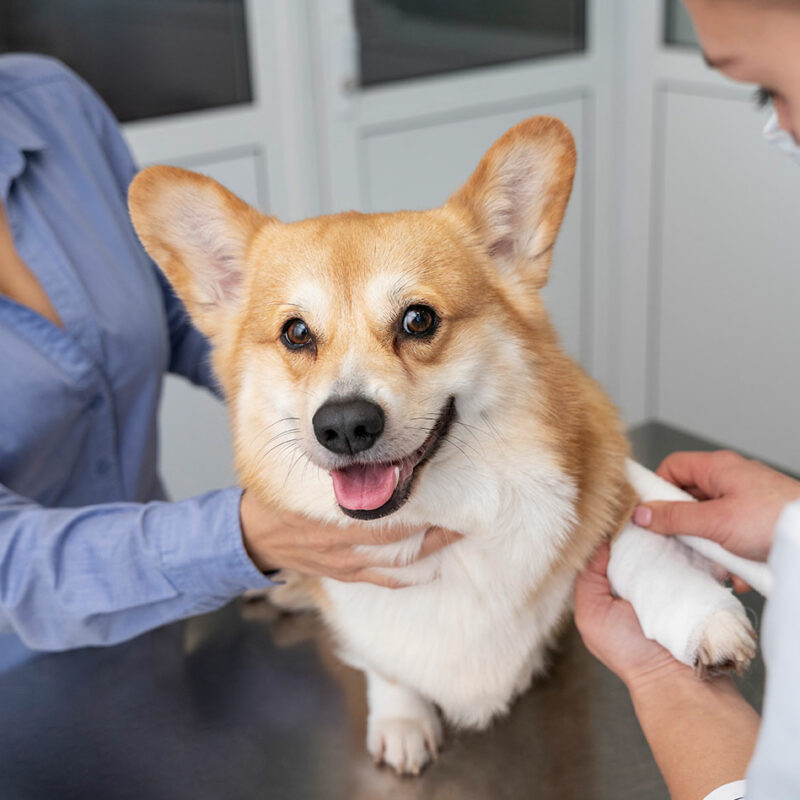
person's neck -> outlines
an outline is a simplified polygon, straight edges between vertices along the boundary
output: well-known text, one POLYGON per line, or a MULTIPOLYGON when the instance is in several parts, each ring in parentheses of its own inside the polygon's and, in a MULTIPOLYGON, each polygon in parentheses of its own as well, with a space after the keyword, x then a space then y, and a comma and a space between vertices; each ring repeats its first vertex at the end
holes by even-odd
POLYGON ((13 236, 4 202, 0 201, 0 295, 5 295, 16 302, 28 307, 59 327, 63 327, 63 323, 45 291, 34 274, 24 262, 15 247, 13 236))

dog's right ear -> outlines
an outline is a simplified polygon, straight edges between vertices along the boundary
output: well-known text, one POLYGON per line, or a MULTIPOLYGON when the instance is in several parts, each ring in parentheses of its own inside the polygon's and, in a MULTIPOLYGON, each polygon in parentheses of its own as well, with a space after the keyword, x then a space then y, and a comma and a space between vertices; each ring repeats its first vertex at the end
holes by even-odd
POLYGON ((212 338, 239 308, 242 296, 246 254, 252 237, 268 219, 212 179, 183 169, 165 166, 154 166, 141 171, 134 179, 129 189, 129 206, 134 228, 148 253, 164 272, 199 329, 212 338))
POLYGON ((576 165, 576 152, 573 137, 564 123, 554 117, 540 116, 523 121, 512 128, 490 148, 466 184, 449 199, 447 206, 468 214, 487 253, 502 275, 520 287, 523 291, 540 289, 546 283, 550 266, 553 246, 563 218, 571 191, 576 165))

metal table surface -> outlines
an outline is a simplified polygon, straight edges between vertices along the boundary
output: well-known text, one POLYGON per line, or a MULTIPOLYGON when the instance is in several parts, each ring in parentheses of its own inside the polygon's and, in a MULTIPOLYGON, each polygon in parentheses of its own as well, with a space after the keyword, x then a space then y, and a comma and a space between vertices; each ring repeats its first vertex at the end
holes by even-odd
MULTIPOLYGON (((365 750, 365 702, 362 676, 335 660, 326 634, 312 615, 279 616, 265 604, 245 604, 240 601, 207 615, 165 627, 118 646, 44 655, 0 677, 0 799, 5 800, 101 800, 154 799, 231 800, 328 798, 338 800, 426 798, 440 800, 500 800, 531 797, 570 800, 658 800, 669 797, 641 733, 624 686, 587 653, 573 626, 562 637, 548 678, 541 680, 515 704, 510 714, 483 733, 448 733, 441 758, 419 778, 399 778, 386 768, 376 769, 365 750)), ((711 449, 711 444, 653 422, 630 433, 638 460, 652 467, 674 449, 711 449)), ((763 665, 759 659, 740 683, 747 697, 759 709, 763 687, 763 665)), ((761 599, 754 594, 745 595, 745 604, 760 616, 761 599)))

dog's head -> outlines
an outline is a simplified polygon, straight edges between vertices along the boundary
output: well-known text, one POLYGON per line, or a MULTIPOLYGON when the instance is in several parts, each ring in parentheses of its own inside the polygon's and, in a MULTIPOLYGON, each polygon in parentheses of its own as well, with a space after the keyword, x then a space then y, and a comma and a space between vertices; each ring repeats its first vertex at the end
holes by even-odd
POLYGON ((550 265, 552 248, 567 205, 575 168, 575 149, 569 130, 555 118, 537 117, 518 124, 493 145, 466 184, 442 208, 421 212, 365 215, 351 212, 287 224, 256 212, 211 179, 172 167, 151 167, 138 175, 130 188, 130 205, 134 225, 146 249, 166 274, 197 325, 214 343, 214 364, 231 408, 240 478, 264 496, 297 497, 302 510, 323 510, 314 500, 301 500, 309 484, 323 479, 328 487, 324 502, 352 517, 371 520, 394 512, 411 496, 426 463, 442 464, 476 457, 482 435, 496 436, 499 419, 514 420, 517 407, 531 407, 537 347, 552 346, 552 335, 539 299, 550 265))

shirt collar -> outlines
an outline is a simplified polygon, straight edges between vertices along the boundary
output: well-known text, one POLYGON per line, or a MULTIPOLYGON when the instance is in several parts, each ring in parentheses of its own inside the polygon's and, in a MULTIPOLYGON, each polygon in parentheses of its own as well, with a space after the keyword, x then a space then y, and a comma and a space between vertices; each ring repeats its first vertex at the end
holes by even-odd
POLYGON ((22 118, 16 118, 12 115, 6 113, 0 120, 0 199, 5 200, 10 185, 25 169, 28 156, 45 149, 45 142, 28 121, 22 118))
POLYGON ((27 119, 9 114, 4 114, 0 127, 0 141, 9 144, 21 152, 34 152, 44 149, 45 143, 33 126, 27 119))

